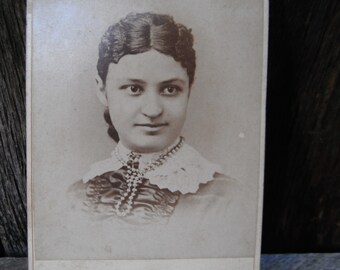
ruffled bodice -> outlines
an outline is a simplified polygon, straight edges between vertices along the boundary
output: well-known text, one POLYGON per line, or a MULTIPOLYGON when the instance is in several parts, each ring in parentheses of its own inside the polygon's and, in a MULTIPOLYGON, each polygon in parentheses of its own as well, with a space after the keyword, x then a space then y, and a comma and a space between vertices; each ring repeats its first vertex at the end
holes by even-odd
MULTIPOLYGON (((106 219, 114 216, 132 224, 145 224, 151 222, 166 222, 168 217, 172 214, 179 198, 179 192, 172 192, 167 189, 161 189, 157 186, 152 184, 145 177, 143 180, 134 199, 133 209, 130 214, 125 217, 117 217, 115 206, 124 193, 127 189, 126 172, 123 168, 117 171, 107 172, 88 181, 86 189, 86 196, 84 200, 84 210, 90 212, 94 216, 100 219, 106 219)), ((127 207, 123 204, 123 209, 127 207)))
POLYGON ((181 196, 189 194, 196 194, 199 189, 213 180, 216 173, 221 172, 220 167, 203 158, 197 151, 188 145, 183 143, 183 139, 181 137, 176 145, 170 149, 177 149, 174 151, 166 149, 160 153, 144 154, 138 154, 138 161, 134 153, 134 161, 131 160, 131 151, 126 148, 121 144, 118 144, 115 150, 110 158, 96 163, 92 165, 90 171, 83 177, 82 182, 74 185, 71 189, 81 197, 82 205, 82 209, 96 219, 107 219, 114 218, 119 221, 134 224, 163 223, 167 223, 171 215, 172 215, 181 196), (132 171, 136 168, 136 174, 142 172, 139 176, 132 176, 132 171), (156 164, 150 170, 150 164, 156 164), (155 162, 161 157, 162 162, 155 162), (135 168, 130 164, 137 164, 135 168))

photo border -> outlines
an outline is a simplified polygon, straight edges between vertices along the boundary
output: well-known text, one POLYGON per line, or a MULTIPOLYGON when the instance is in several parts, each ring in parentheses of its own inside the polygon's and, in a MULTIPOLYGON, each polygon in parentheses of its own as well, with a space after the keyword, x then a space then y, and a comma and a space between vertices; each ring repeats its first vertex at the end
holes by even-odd
POLYGON ((155 260, 36 260, 34 251, 35 249, 34 237, 35 233, 34 228, 34 211, 33 207, 34 191, 32 185, 32 87, 32 24, 32 10, 34 0, 27 0, 26 56, 26 112, 27 118, 26 122, 27 134, 27 196, 28 218, 28 246, 29 270, 44 270, 95 269, 99 269, 103 270, 110 269, 120 269, 124 270, 143 269, 151 269, 155 267, 162 269, 194 269, 201 270, 211 267, 216 270, 229 269, 256 270, 260 269, 261 240, 262 222, 263 195, 264 173, 265 137, 266 92, 267 80, 268 34, 269 10, 269 0, 263 0, 263 59, 262 82, 261 114, 260 157, 260 176, 258 188, 258 200, 257 215, 256 246, 255 257, 216 259, 207 259, 155 260))

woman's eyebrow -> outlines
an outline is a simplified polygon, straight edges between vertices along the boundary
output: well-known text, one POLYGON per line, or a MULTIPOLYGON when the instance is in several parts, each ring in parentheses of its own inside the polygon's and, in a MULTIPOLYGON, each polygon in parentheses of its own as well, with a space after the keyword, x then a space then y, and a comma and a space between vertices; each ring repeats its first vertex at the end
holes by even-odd
POLYGON ((145 84, 146 84, 146 82, 140 79, 136 79, 131 78, 127 79, 127 80, 134 83, 145 84))
POLYGON ((161 84, 170 84, 174 82, 179 82, 183 84, 187 83, 186 82, 185 80, 178 78, 174 78, 164 81, 162 81, 161 84))

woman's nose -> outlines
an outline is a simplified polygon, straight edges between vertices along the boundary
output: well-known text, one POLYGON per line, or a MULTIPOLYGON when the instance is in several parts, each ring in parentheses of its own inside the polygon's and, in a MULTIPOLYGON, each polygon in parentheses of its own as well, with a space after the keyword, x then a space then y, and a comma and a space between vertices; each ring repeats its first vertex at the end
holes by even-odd
POLYGON ((142 114, 149 118, 156 118, 160 116, 163 112, 163 106, 160 98, 157 93, 152 93, 144 96, 143 102, 141 110, 142 114))

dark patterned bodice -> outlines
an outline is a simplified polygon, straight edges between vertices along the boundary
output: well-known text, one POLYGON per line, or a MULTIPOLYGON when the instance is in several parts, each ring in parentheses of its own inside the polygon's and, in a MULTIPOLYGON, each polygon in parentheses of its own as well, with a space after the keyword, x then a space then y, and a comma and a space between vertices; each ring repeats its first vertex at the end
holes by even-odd
MULTIPOLYGON (((86 192, 84 200, 84 210, 89 212, 98 218, 109 218, 114 216, 130 223, 136 223, 163 222, 167 222, 167 218, 172 214, 179 198, 180 194, 179 192, 171 192, 167 189, 161 189, 157 186, 149 183, 148 179, 144 178, 137 188, 136 196, 134 198, 131 212, 123 217, 117 217, 116 204, 122 197, 128 188, 126 177, 126 172, 123 168, 119 170, 105 173, 90 180, 86 185, 86 192)), ((122 201, 120 209, 123 211, 127 208, 127 199, 122 201)))

